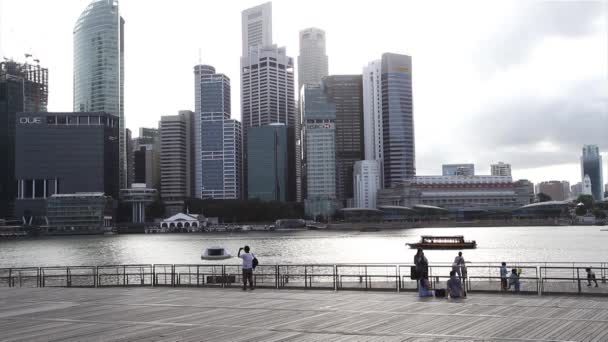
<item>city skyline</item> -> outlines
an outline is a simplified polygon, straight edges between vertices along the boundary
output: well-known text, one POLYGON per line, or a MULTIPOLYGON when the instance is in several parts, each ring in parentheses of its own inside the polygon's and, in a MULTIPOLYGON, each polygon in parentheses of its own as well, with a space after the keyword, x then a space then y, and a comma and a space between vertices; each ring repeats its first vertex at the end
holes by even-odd
MULTIPOLYGON (((412 55, 416 130, 416 174, 441 174, 441 164, 467 162, 476 163, 479 174, 489 174, 489 164, 502 160, 512 165, 514 178, 527 178, 535 182, 553 179, 565 179, 574 184, 580 181, 579 151, 583 144, 598 144, 601 150, 606 150, 607 137, 602 132, 606 117, 606 79, 605 4, 553 3, 549 4, 493 3, 444 4, 446 14, 436 13, 434 7, 418 2, 405 3, 381 2, 372 6, 354 4, 348 15, 335 20, 339 6, 315 1, 295 5, 279 0, 273 2, 273 41, 287 48, 287 55, 294 57, 298 54, 298 32, 308 27, 318 27, 326 32, 330 74, 361 74, 363 67, 386 51, 412 55), (356 24, 379 14, 383 17, 367 25, 356 24), (454 51, 447 64, 445 51, 454 51), (577 68, 562 68, 565 63, 577 68), (521 39, 522 32, 526 32, 526 39, 521 39)), ((170 8, 160 2, 146 2, 146 13, 164 13, 165 25, 153 25, 156 16, 137 11, 142 3, 121 0, 121 13, 128 27, 125 33, 125 108, 126 126, 135 132, 140 127, 154 127, 162 115, 171 115, 180 109, 194 110, 191 86, 191 69, 197 62, 200 47, 202 63, 213 65, 234 80, 238 79, 238 68, 241 46, 240 14, 242 10, 263 3, 259 1, 243 1, 217 6, 216 15, 207 22, 189 21, 205 3, 180 2, 170 8), (163 60, 176 66, 170 75, 162 74, 162 83, 173 84, 175 89, 152 89, 148 85, 151 64, 161 65, 163 60), (217 23, 230 23, 222 34, 214 34, 217 23), (152 102, 149 98, 163 99, 152 102)), ((56 11, 56 3, 29 1, 4 1, 0 13, 0 54, 21 61, 24 53, 33 53, 49 71, 49 111, 71 110, 72 88, 72 29, 79 15, 88 4, 88 0, 74 1, 56 11), (39 8, 28 20, 49 28, 42 32, 30 32, 18 16, 8 15, 14 11, 26 14, 25 8, 39 8), (51 10, 58 15, 49 18, 43 18, 51 10)), ((233 96, 232 109, 240 109, 240 98, 233 96)), ((237 84, 232 94, 241 93, 237 84)), ((233 113, 233 117, 240 120, 240 113, 233 113)))

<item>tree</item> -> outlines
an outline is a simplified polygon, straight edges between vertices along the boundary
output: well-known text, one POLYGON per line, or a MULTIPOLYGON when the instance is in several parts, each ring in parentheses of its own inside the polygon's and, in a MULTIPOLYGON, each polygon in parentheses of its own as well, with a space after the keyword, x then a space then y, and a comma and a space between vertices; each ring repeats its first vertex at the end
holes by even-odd
POLYGON ((547 202, 552 200, 552 198, 548 195, 544 193, 541 192, 536 195, 538 203, 539 202, 547 202))
POLYGON ((588 210, 589 210, 593 209, 594 205, 594 200, 592 196, 590 195, 579 195, 575 202, 576 204, 581 203, 583 204, 585 209, 588 210))

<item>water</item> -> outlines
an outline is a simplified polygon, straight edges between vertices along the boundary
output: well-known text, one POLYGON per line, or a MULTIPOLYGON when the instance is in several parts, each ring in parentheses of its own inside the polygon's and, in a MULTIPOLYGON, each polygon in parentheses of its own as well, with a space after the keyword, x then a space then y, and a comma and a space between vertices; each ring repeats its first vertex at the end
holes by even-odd
MULTIPOLYGON (((558 226, 554 227, 437 228, 393 230, 375 232, 343 231, 312 231, 250 232, 226 234, 215 233, 197 234, 112 235, 48 237, 0 241, 0 267, 131 264, 174 264, 219 263, 200 260, 200 254, 205 247, 222 246, 235 256, 239 247, 248 244, 261 262, 265 264, 342 263, 412 263, 414 251, 405 247, 405 243, 419 240, 420 235, 464 235, 466 240, 477 240, 478 249, 462 251, 467 262, 507 261, 562 262, 607 262, 608 231, 602 231, 597 226, 558 226)), ((436 251, 430 250, 425 252, 430 262, 451 262, 456 254, 454 250, 436 251)), ((236 258, 219 261, 226 264, 235 264, 240 261, 236 258)))

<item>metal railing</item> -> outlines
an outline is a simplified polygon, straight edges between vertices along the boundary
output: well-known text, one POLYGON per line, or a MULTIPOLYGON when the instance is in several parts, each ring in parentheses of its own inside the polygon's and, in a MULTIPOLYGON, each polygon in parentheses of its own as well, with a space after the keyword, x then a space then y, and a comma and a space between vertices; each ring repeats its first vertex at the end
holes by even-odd
MULTIPOLYGON (((123 287, 127 286, 204 287, 226 288, 242 286, 242 271, 240 265, 182 264, 139 264, 134 265, 66 266, 6 268, 0 268, 0 287, 123 287)), ((392 291, 396 292, 417 290, 417 281, 412 277, 413 265, 409 264, 307 264, 259 265, 253 273, 255 287, 279 289, 321 289, 339 291, 343 290, 392 291)), ((608 296, 608 287, 606 283, 608 272, 608 263, 523 263, 508 263, 509 270, 515 268, 518 274, 519 294, 570 294, 608 296), (594 273, 596 280, 588 279, 586 270, 589 266, 594 273)), ((466 292, 506 292, 501 286, 500 263, 467 263, 466 269, 462 269, 462 278, 466 292)), ((446 263, 438 263, 429 266, 427 273, 432 289, 445 288, 452 266, 446 263)))

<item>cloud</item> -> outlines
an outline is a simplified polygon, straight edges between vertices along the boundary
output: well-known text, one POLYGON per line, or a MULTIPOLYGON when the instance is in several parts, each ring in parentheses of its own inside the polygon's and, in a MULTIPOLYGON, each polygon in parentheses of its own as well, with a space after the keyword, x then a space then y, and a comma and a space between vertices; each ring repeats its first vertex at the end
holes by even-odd
POLYGON ((474 134, 469 135, 468 145, 482 147, 481 159, 491 158, 492 154, 501 156, 499 158, 510 161, 522 168, 529 168, 576 162, 583 144, 599 144, 600 148, 608 146, 608 136, 606 132, 608 121, 608 91, 607 82, 602 79, 591 79, 571 83, 559 93, 548 96, 541 96, 527 92, 512 94, 507 98, 484 104, 481 109, 481 114, 464 123, 474 134))
POLYGON ((604 15, 604 4, 599 1, 542 1, 527 3, 516 7, 502 17, 502 21, 496 25, 496 30, 480 42, 477 58, 483 73, 489 74, 524 62, 534 48, 546 38, 559 37, 574 38, 587 35, 599 29, 600 20, 604 15))

